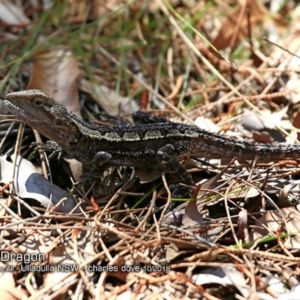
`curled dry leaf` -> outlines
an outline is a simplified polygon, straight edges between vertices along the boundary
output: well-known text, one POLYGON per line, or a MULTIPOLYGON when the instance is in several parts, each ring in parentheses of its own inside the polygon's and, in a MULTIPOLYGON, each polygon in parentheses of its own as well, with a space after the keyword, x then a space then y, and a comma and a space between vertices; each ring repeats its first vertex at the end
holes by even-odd
POLYGON ((285 185, 281 190, 280 190, 278 199, 277 203, 278 207, 282 208, 285 207, 289 207, 290 205, 290 196, 289 194, 291 191, 295 186, 296 185, 292 182, 293 183, 285 185))
MULTIPOLYGON (((72 197, 68 193, 61 189, 56 185, 52 184, 41 175, 36 170, 32 164, 28 161, 19 157, 17 157, 16 169, 14 181, 14 189, 16 193, 19 197, 24 199, 29 198, 33 199, 37 201, 44 207, 49 209, 56 205, 64 198, 67 200, 62 201, 60 205, 56 207, 56 211, 64 213, 68 213, 74 209, 76 205, 76 203, 72 197)), ((2 156, 0 159, 0 169, 1 183, 6 183, 10 181, 13 171, 13 163, 7 161, 6 156, 2 156)), ((81 211, 77 208, 74 212, 78 213, 81 211)))
POLYGON ((79 74, 79 71, 77 59, 72 55, 71 51, 66 48, 60 47, 62 48, 55 49, 48 52, 39 53, 33 57, 33 73, 30 81, 26 89, 38 89, 44 91, 46 94, 65 106, 74 113, 80 116, 80 107, 76 81, 79 74))
POLYGON ((192 276, 193 282, 198 285, 213 284, 220 284, 224 286, 235 286, 246 299, 249 295, 249 288, 244 277, 242 273, 235 268, 230 266, 223 267, 209 268, 201 270, 201 273, 192 276))
POLYGON ((280 124, 281 126, 282 118, 286 115, 288 107, 284 107, 283 109, 277 112, 272 113, 268 110, 261 110, 259 115, 256 111, 245 110, 242 116, 241 117, 241 125, 245 130, 252 131, 266 131, 274 129, 275 130, 280 124))
POLYGON ((250 137, 252 133, 252 138, 257 142, 263 143, 282 142, 286 142, 285 138, 278 128, 281 127, 286 130, 290 130, 292 127, 290 121, 283 120, 283 117, 286 115, 288 108, 286 105, 284 108, 276 112, 272 112, 272 113, 268 110, 262 110, 259 115, 256 111, 245 110, 243 114, 240 119, 239 129, 246 135, 250 137))
POLYGON ((201 224, 203 223, 203 219, 199 212, 195 201, 190 200, 187 205, 185 210, 185 214, 183 216, 182 220, 182 224, 188 226, 192 226, 196 224, 201 224))
POLYGON ((269 133, 264 131, 265 132, 253 132, 253 138, 256 142, 263 143, 272 143, 273 141, 273 140, 269 133))
POLYGON ((238 227, 238 231, 237 235, 240 240, 245 240, 245 238, 247 235, 248 217, 248 212, 244 209, 240 211, 238 215, 238 219, 237 223, 238 227))
POLYGON ((220 127, 215 124, 211 119, 207 118, 200 116, 202 117, 197 117, 195 121, 195 125, 202 129, 215 133, 218 133, 220 131, 220 127))
POLYGON ((64 159, 69 165, 72 175, 72 176, 76 182, 80 181, 81 177, 81 176, 83 173, 83 168, 82 163, 76 160, 77 159, 68 158, 64 158, 64 159))

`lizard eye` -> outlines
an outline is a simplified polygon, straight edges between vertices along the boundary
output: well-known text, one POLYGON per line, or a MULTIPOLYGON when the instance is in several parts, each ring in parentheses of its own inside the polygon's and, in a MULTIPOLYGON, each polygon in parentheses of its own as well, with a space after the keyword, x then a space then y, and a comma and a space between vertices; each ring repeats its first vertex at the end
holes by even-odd
POLYGON ((61 119, 57 118, 55 118, 54 123, 54 124, 58 126, 62 126, 63 125, 63 121, 61 119))
POLYGON ((33 102, 36 107, 39 107, 43 105, 43 99, 38 97, 37 97, 33 99, 33 102))

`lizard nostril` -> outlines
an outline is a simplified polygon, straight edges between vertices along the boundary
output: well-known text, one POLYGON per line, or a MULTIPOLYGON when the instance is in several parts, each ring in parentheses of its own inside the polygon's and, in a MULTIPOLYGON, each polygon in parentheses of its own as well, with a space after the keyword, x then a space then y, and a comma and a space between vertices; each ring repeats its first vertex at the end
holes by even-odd
POLYGON ((39 97, 37 97, 33 99, 33 102, 36 107, 39 107, 43 105, 43 99, 39 97))

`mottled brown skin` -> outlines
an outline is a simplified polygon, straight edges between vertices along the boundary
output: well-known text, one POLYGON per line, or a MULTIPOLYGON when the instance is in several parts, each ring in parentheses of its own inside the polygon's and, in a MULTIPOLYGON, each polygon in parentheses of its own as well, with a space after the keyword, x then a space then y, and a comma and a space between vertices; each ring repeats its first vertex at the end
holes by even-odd
POLYGON ((103 167, 114 166, 130 166, 147 169, 155 166, 163 172, 177 174, 180 182, 193 184, 191 176, 179 162, 183 157, 234 158, 245 160, 251 160, 255 159, 266 162, 285 159, 298 159, 300 155, 300 145, 294 145, 274 144, 270 145, 253 143, 230 138, 202 130, 195 126, 172 122, 160 117, 156 117, 142 112, 136 112, 133 116, 137 123, 143 123, 134 125, 120 125, 114 126, 96 125, 88 123, 72 113, 39 90, 28 90, 6 94, 5 103, 8 110, 15 115, 17 119, 23 121, 46 137, 56 142, 62 149, 81 162, 103 167))

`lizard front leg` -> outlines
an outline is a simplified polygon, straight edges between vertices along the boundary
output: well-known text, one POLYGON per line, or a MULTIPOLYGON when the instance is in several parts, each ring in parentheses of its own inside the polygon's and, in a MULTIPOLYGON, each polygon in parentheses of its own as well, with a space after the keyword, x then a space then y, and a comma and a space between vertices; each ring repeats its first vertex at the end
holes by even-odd
POLYGON ((96 153, 91 162, 94 163, 96 168, 101 166, 102 165, 106 164, 111 160, 112 156, 110 153, 102 151, 100 151, 96 153))
POLYGON ((179 183, 183 183, 190 186, 194 186, 194 182, 190 173, 175 159, 176 155, 175 147, 171 144, 167 144, 159 149, 156 155, 156 158, 166 173, 170 174, 171 178, 171 181, 176 182, 176 185, 172 192, 172 195, 177 198, 183 198, 191 196, 191 189, 184 187, 180 186, 179 183))

